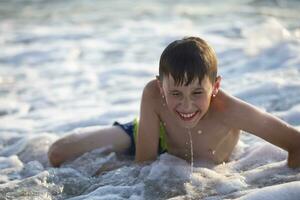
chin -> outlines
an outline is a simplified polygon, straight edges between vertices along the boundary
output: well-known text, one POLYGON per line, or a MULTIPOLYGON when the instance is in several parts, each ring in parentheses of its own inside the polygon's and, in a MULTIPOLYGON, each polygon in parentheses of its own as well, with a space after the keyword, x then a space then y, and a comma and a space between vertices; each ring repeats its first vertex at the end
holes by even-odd
POLYGON ((191 129, 195 127, 198 123, 198 121, 190 122, 185 122, 180 120, 179 122, 180 126, 187 129, 191 129))

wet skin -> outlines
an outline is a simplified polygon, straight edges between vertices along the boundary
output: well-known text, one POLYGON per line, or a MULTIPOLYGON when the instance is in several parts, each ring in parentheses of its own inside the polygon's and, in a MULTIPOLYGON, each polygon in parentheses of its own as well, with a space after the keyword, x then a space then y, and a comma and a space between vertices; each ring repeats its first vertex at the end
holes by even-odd
POLYGON ((162 83, 153 80, 148 85, 148 89, 151 94, 151 100, 157 115, 159 119, 165 126, 168 149, 168 153, 175 155, 186 160, 191 160, 190 149, 190 140, 188 132, 190 129, 193 143, 193 152, 194 160, 206 160, 213 161, 216 163, 227 161, 235 146, 239 137, 239 130, 227 127, 218 116, 218 112, 222 112, 218 103, 218 99, 224 95, 223 91, 219 89, 218 85, 213 85, 206 76, 199 85, 199 81, 193 81, 189 86, 176 86, 172 77, 168 78, 165 78, 162 83))

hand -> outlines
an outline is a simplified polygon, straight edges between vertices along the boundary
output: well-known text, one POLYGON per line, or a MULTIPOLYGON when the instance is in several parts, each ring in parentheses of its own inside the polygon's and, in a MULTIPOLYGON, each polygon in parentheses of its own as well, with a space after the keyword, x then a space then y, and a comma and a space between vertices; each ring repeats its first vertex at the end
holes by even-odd
POLYGON ((288 159, 288 166, 291 168, 296 168, 300 167, 300 149, 296 150, 298 151, 289 152, 288 159))

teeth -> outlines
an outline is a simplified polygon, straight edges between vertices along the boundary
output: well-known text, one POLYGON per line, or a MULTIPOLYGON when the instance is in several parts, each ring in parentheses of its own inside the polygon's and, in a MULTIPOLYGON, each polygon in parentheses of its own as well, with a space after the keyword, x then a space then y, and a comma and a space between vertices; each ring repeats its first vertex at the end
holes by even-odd
POLYGON ((195 115, 196 112, 192 113, 187 113, 189 114, 179 113, 183 118, 190 118, 195 115))

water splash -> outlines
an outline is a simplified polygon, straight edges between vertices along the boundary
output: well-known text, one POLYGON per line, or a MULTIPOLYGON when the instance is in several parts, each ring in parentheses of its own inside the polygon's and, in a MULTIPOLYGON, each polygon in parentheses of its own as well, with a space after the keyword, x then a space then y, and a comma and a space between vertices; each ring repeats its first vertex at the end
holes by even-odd
POLYGON ((191 165, 191 171, 190 180, 193 180, 191 179, 192 177, 194 163, 193 152, 193 144, 192 140, 191 131, 189 128, 188 131, 190 142, 190 155, 191 159, 190 157, 191 165))

